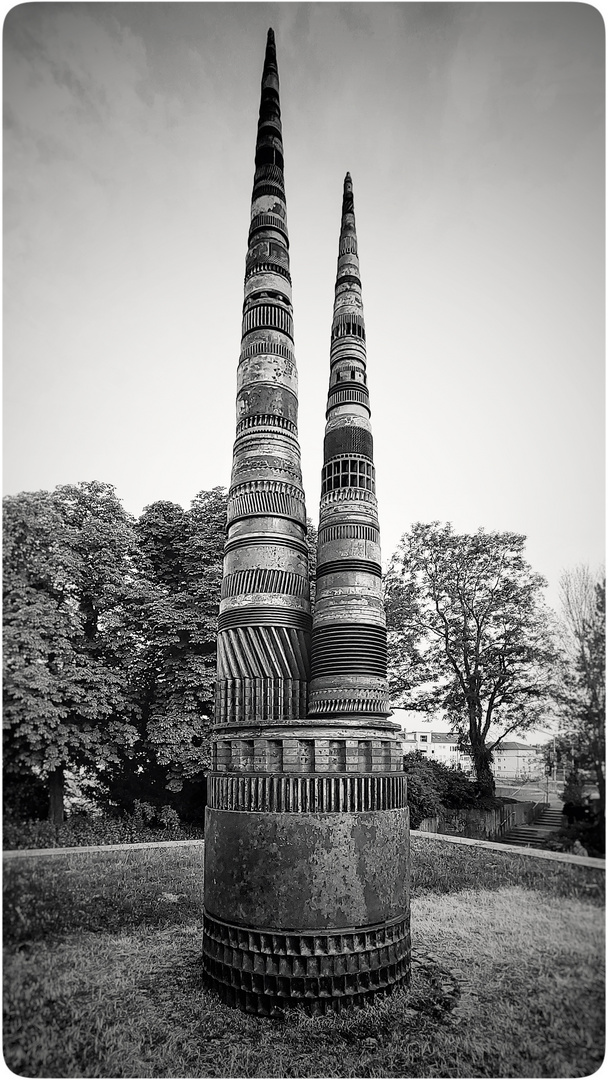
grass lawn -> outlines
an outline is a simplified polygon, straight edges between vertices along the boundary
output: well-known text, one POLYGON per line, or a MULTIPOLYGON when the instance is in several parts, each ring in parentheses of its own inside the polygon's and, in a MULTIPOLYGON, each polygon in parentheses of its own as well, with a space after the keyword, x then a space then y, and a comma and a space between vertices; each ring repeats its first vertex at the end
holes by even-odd
POLYGON ((281 1020, 257 1019, 224 1007, 203 985, 201 967, 202 848, 197 846, 5 860, 5 1061, 16 1074, 31 1077, 573 1077, 593 1074, 603 1059, 603 871, 500 852, 412 838, 412 985, 372 1007, 315 1019, 298 1013, 281 1020))

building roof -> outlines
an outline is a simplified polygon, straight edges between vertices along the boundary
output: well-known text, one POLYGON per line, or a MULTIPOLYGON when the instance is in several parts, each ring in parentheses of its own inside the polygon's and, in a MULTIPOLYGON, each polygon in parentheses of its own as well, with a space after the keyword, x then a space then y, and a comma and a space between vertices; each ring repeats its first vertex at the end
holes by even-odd
POLYGON ((517 749, 535 751, 535 747, 525 743, 516 741, 508 741, 502 743, 496 748, 496 752, 500 752, 500 750, 513 750, 517 749))
POLYGON ((450 732, 433 732, 417 730, 418 731, 403 732, 406 741, 415 741, 420 735, 424 735, 429 742, 454 745, 458 742, 457 736, 450 732))

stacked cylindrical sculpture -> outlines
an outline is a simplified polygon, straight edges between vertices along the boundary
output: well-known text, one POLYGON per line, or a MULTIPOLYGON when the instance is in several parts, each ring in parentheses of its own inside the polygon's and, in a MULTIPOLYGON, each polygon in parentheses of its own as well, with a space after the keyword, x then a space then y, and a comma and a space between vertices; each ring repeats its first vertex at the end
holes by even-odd
MULTIPOLYGON (((387 729, 386 720, 391 708, 388 701, 386 623, 381 586, 380 541, 366 366, 365 331, 351 177, 347 173, 344 184, 340 238, 330 352, 330 377, 327 407, 319 525, 309 715, 375 719, 379 727, 377 738, 387 729)), ((380 746, 369 747, 369 766, 374 761, 391 770, 400 756, 394 737, 380 746)))
POLYGON ((409 977, 409 818, 397 727, 390 722, 386 672, 386 632, 381 590, 379 537, 366 366, 365 337, 351 179, 345 180, 331 345, 330 374, 318 544, 316 599, 311 637, 306 521, 297 432, 297 395, 277 67, 273 33, 269 30, 263 76, 245 283, 242 342, 238 373, 237 418, 219 625, 216 711, 205 836, 204 968, 226 1002, 261 1015, 274 1015, 295 1004, 317 1013, 366 1002, 409 977))

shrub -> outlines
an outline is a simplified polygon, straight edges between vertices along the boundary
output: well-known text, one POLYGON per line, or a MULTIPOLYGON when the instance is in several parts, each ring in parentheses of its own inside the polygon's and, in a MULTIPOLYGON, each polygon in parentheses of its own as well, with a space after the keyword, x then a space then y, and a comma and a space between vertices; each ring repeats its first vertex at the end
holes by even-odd
POLYGON ((174 809, 167 805, 158 809, 142 802, 136 802, 133 813, 118 816, 75 814, 59 826, 47 821, 21 821, 6 815, 3 824, 3 843, 5 850, 33 848, 74 847, 172 840, 202 838, 203 832, 200 826, 183 825, 174 809))
POLYGON ((38 777, 32 774, 16 774, 5 771, 3 775, 2 789, 3 813, 21 820, 32 816, 43 818, 47 816, 49 803, 48 788, 46 783, 38 777))
POLYGON ((441 806, 438 789, 435 777, 429 763, 418 750, 404 755, 403 763, 407 778, 407 794, 410 811, 410 824, 412 828, 417 828, 423 819, 437 814, 441 806))
POLYGON ((544 845, 548 850, 566 852, 572 852, 577 840, 584 848, 589 856, 594 857, 605 858, 605 836, 604 823, 592 822, 578 822, 571 826, 566 826, 546 841, 544 845))
POLYGON ((180 821, 203 826, 207 787, 206 776, 201 776, 196 779, 184 779, 180 792, 167 789, 169 766, 160 766, 151 755, 136 756, 132 759, 124 759, 119 763, 109 765, 96 774, 99 782, 95 797, 96 809, 110 813, 133 813, 137 801, 146 802, 159 810, 167 804, 179 815, 180 821))
MULTIPOLYGON (((415 751, 404 756, 404 767, 407 777, 411 827, 416 829, 424 818, 436 815, 443 809, 464 809, 474 807, 488 808, 488 799, 480 799, 477 785, 469 779, 460 769, 446 766, 442 763, 428 760, 420 751, 415 751)), ((500 800, 490 800, 492 806, 500 804, 500 800)))

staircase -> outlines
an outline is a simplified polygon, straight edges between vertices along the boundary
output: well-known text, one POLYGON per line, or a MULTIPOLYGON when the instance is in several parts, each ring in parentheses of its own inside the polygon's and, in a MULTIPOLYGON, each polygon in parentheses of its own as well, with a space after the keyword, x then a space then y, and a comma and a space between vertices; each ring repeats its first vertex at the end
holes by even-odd
POLYGON ((524 847, 543 848, 546 840, 557 833, 564 824, 564 819, 561 811, 562 807, 561 802, 554 802, 545 805, 538 819, 530 824, 522 824, 505 833, 501 838, 501 842, 524 847))

